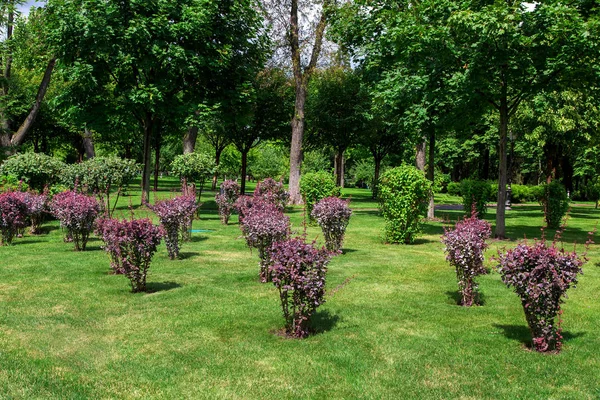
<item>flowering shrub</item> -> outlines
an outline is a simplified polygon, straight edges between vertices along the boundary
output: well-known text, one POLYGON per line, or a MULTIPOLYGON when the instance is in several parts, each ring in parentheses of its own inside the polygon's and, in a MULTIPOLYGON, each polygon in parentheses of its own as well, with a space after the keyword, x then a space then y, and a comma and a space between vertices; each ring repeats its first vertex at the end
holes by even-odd
POLYGON ((285 189, 283 183, 278 182, 271 178, 268 178, 258 183, 254 192, 254 198, 260 198, 265 200, 274 204, 282 211, 284 210, 286 205, 289 198, 289 193, 285 189))
POLYGON ((149 219, 127 220, 105 219, 98 223, 98 232, 105 244, 104 248, 109 254, 111 261, 111 267, 115 272, 127 275, 131 282, 132 292, 142 292, 146 290, 146 279, 151 260, 164 234, 164 230, 152 224, 149 219))
POLYGON ((0 245, 10 245, 15 235, 26 226, 27 208, 26 204, 22 200, 20 194, 17 192, 9 192, 0 194, 0 230, 1 232, 0 245))
POLYGON ((279 291, 285 324, 286 333, 292 337, 303 338, 309 335, 310 318, 318 307, 325 302, 325 289, 327 266, 331 253, 324 248, 318 249, 298 238, 275 242, 269 250, 269 271, 272 277, 272 281, 279 291))
POLYGON ((227 225, 229 219, 235 208, 236 201, 238 200, 240 194, 240 190, 239 186, 236 181, 230 180, 226 180, 221 184, 220 189, 220 193, 215 196, 215 200, 218 206, 219 213, 221 221, 223 224, 227 225))
POLYGON ((246 240, 247 246, 258 249, 260 260, 260 278, 262 282, 270 281, 270 275, 268 269, 268 249, 274 242, 284 240, 288 237, 290 225, 289 218, 280 211, 277 206, 269 202, 259 199, 255 199, 252 204, 252 208, 248 208, 240 225, 240 228, 246 240))
POLYGON ((39 234, 44 212, 46 211, 47 206, 48 196, 44 194, 39 194, 31 192, 19 192, 15 194, 21 197, 21 201, 26 204, 27 210, 27 215, 31 223, 30 234, 39 234))
POLYGON ((336 186, 334 178, 331 174, 324 171, 312 173, 307 173, 302 176, 300 183, 300 189, 306 208, 306 212, 311 222, 315 222, 312 219, 312 210, 315 204, 323 198, 340 195, 340 188, 336 186))
POLYGON ((534 349, 541 352, 554 351, 560 351, 562 345, 561 338, 560 316, 562 312, 560 306, 568 289, 577 284, 577 275, 582 272, 582 266, 588 259, 584 256, 578 256, 575 251, 570 253, 556 247, 556 242, 549 247, 545 241, 536 241, 532 246, 527 243, 521 243, 514 248, 503 252, 499 252, 499 263, 497 267, 502 277, 503 281, 508 287, 512 287, 520 298, 531 333, 534 349))
POLYGON ((420 170, 412 166, 404 166, 393 168, 385 172, 381 178, 378 190, 381 211, 386 222, 385 229, 385 237, 388 242, 410 244, 414 242, 416 234, 420 232, 420 220, 426 213, 431 192, 431 184, 420 170))
POLYGON ((179 196, 169 200, 158 201, 154 206, 149 205, 147 206, 157 214, 166 233, 165 240, 170 260, 172 260, 179 257, 179 232, 182 227, 188 227, 196 211, 197 207, 194 195, 186 195, 184 196, 179 196))
POLYGON ((457 222, 454 230, 446 230, 442 238, 442 242, 446 246, 445 251, 447 255, 446 259, 456 270, 459 289, 461 296, 461 305, 469 307, 477 303, 477 290, 478 286, 474 278, 486 272, 484 266, 484 252, 488 247, 486 241, 491 235, 491 225, 486 221, 477 218, 477 214, 473 213, 471 217, 457 222))
POLYGON ((94 226, 94 222, 98 215, 100 208, 98 203, 95 198, 71 191, 65 191, 54 196, 50 204, 50 208, 53 215, 61 222, 61 226, 67 229, 67 237, 73 240, 75 247, 75 251, 84 251, 86 247, 89 235, 93 230, 94 226))
POLYGON ((335 197, 327 197, 318 202, 314 207, 311 215, 320 225, 326 241, 326 247, 329 251, 334 252, 341 250, 346 228, 349 222, 352 212, 348 206, 348 202, 335 197))

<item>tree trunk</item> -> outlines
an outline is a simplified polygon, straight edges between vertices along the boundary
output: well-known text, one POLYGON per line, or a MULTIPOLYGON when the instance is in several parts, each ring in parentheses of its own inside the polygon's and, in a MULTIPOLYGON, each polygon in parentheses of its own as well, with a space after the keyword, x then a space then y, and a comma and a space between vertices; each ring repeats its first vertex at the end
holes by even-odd
POLYGON ((484 156, 482 174, 481 178, 484 180, 489 180, 490 172, 490 150, 488 146, 486 144, 485 148, 483 158, 484 156))
POLYGON ((142 205, 150 201, 150 186, 151 164, 151 154, 154 123, 154 119, 152 115, 148 113, 144 122, 144 127, 143 162, 142 189, 142 196, 141 201, 142 205))
POLYGON ((345 170, 344 172, 345 167, 344 162, 344 149, 339 149, 336 155, 335 160, 335 165, 336 183, 339 187, 343 188, 344 186, 344 176, 345 170))
POLYGON ((95 147, 94 145, 92 132, 86 127, 84 129, 83 145, 85 153, 86 158, 89 159, 93 159, 95 156, 95 147))
POLYGON ((296 90, 296 98, 294 116, 291 123, 292 129, 292 137, 290 153, 290 165, 289 188, 290 198, 289 202, 292 204, 302 204, 302 198, 300 192, 300 181, 302 158, 303 158, 302 147, 305 120, 304 119, 304 113, 306 97, 306 88, 302 82, 296 90))
POLYGON ((383 158, 378 155, 374 155, 375 170, 374 173, 374 180, 372 184, 372 199, 376 199, 378 195, 378 189, 380 173, 382 160, 383 158))
POLYGON ((154 160, 155 158, 154 179, 154 192, 158 191, 158 182, 160 170, 160 162, 161 138, 161 134, 160 129, 156 129, 155 151, 155 155, 154 160))
POLYGON ((506 92, 506 84, 503 85, 503 95, 501 99, 500 110, 500 123, 499 158, 499 174, 498 191, 496 217, 496 225, 495 234, 496 238, 503 239, 506 237, 505 226, 505 208, 506 196, 507 174, 507 142, 509 118, 509 113, 506 92))
POLYGON ((218 167, 220 162, 220 158, 223 150, 225 149, 223 148, 217 148, 215 152, 215 165, 217 169, 214 174, 212 180, 212 190, 216 190, 217 183, 218 179, 218 167))
POLYGON ((197 127, 190 127, 184 136, 183 143, 183 154, 189 154, 194 152, 198 134, 199 130, 197 127))
POLYGON ((415 164, 417 168, 421 171, 425 172, 426 160, 426 143, 425 141, 416 145, 416 159, 415 164))
MULTIPOLYGON (((435 148, 436 136, 435 127, 432 127, 430 131, 429 138, 429 143, 428 156, 429 154, 428 163, 428 168, 427 177, 433 185, 435 177, 435 148)), ((427 218, 430 219, 435 219, 435 206, 434 195, 433 190, 429 202, 427 218)))
POLYGON ((243 150, 245 151, 241 151, 241 180, 240 191, 241 195, 245 195, 246 185, 247 161, 247 157, 249 150, 243 150))

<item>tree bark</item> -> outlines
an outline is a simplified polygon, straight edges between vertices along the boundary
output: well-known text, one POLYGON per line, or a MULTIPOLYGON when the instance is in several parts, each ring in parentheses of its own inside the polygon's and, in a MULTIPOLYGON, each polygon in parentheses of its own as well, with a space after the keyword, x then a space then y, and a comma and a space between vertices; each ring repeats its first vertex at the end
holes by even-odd
POLYGON ((95 156, 95 148, 93 140, 93 135, 91 131, 86 127, 85 126, 84 131, 83 144, 85 155, 87 159, 93 159, 95 156))
POLYGON ((339 149, 337 153, 336 152, 335 165, 336 183, 339 187, 343 188, 344 186, 344 175, 345 171, 344 158, 344 149, 339 149))
POLYGON ((380 178, 381 165, 383 157, 377 156, 379 155, 374 155, 375 170, 374 173, 374 181, 372 185, 372 198, 375 199, 377 198, 378 194, 379 176, 380 178))
POLYGON ((189 154, 194 152, 198 134, 199 130, 197 127, 190 127, 184 136, 183 143, 183 154, 189 154))
POLYGON ((241 153, 241 178, 240 191, 241 195, 245 195, 246 185, 247 162, 247 157, 249 150, 244 149, 241 153))
POLYGON ((509 119, 509 114, 507 97, 506 92, 506 81, 503 86, 503 94, 501 98, 500 109, 500 123, 499 158, 499 175, 496 219, 495 237, 503 240, 506 236, 505 227, 505 209, 506 195, 507 173, 507 143, 509 119))
MULTIPOLYGON (((427 177, 433 185, 435 177, 435 148, 436 136, 435 127, 432 127, 429 134, 429 141, 428 156, 429 154, 428 162, 428 166, 427 177)), ((433 191, 432 191, 429 203, 428 210, 427 219, 435 219, 435 206, 434 195, 433 191)))
POLYGON ((220 159, 222 152, 225 148, 217 148, 215 151, 215 165, 217 169, 214 174, 212 180, 212 190, 216 190, 217 183, 218 179, 218 167, 220 163, 220 159))
POLYGON ((151 164, 151 154, 153 134, 154 124, 154 118, 149 112, 145 118, 143 126, 144 130, 143 159, 142 191, 141 205, 148 203, 150 199, 150 186, 151 164))
POLYGON ((425 141, 416 145, 416 158, 415 163, 417 168, 421 171, 425 172, 426 160, 426 143, 425 141))
POLYGON ((156 129, 156 133, 155 138, 156 136, 155 145, 155 154, 154 161, 155 159, 154 174, 154 192, 158 191, 158 182, 160 170, 160 161, 161 139, 161 134, 160 129, 156 129))

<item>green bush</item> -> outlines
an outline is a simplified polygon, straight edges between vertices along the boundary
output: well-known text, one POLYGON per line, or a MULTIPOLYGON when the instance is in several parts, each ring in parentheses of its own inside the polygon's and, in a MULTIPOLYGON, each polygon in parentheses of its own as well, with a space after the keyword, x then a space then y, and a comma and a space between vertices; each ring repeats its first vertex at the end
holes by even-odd
POLYGON ((16 176, 12 175, 0 175, 0 193, 18 191, 26 191, 29 189, 28 184, 24 182, 19 180, 16 176))
POLYGON ((448 194, 454 196, 461 196, 461 184, 457 182, 449 182, 447 185, 446 189, 448 194))
POLYGON ((381 211, 386 222, 385 231, 385 238, 387 242, 409 244, 414 242, 416 236, 420 231, 420 217, 426 215, 429 200, 431 193, 431 183, 420 170, 411 166, 403 165, 386 171, 381 177, 379 187, 379 198, 381 211))
POLYGON ((45 186, 55 184, 62 175, 65 169, 65 164, 59 160, 41 153, 21 153, 12 156, 5 160, 0 169, 0 175, 11 175, 26 182, 31 188, 41 192, 45 186))
POLYGON ((537 201, 532 192, 531 186, 514 184, 515 185, 511 185, 511 203, 518 204, 534 201, 537 201))
POLYGON ((373 160, 362 160, 358 162, 351 168, 350 173, 353 179, 352 179, 356 187, 367 188, 372 188, 374 180, 375 172, 375 166, 373 160))
POLYGON ((331 196, 339 197, 341 193, 340 188, 336 186, 333 175, 324 171, 318 171, 320 172, 308 173, 302 175, 300 183, 300 189, 306 208, 306 212, 312 222, 313 220, 311 215, 314 205, 322 199, 331 196))
POLYGON ((569 208, 569 199, 565 187, 557 181, 554 181, 548 184, 542 185, 543 191, 543 196, 540 202, 543 207, 547 226, 549 228, 555 229, 560 227, 561 223, 569 208))
POLYGON ((487 210, 487 203, 490 197, 491 189, 489 182, 483 181, 466 179, 461 182, 461 191, 463 199, 463 203, 464 211, 466 216, 471 216, 471 212, 474 206, 478 216, 482 218, 485 214, 487 210))
POLYGON ((432 189, 435 193, 443 193, 447 192, 447 188, 450 183, 451 183, 450 179, 451 179, 449 174, 445 174, 440 171, 441 170, 436 169, 434 173, 434 183, 432 189))

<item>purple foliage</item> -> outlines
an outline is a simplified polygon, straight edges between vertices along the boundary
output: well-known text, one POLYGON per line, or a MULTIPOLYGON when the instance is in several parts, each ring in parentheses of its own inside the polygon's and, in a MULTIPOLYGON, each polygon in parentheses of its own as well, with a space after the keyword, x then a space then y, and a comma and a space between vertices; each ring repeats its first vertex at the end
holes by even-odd
POLYGON ((130 280, 132 292, 141 292, 146 290, 146 279, 151 260, 165 233, 161 227, 153 225, 150 219, 127 220, 105 219, 98 222, 98 232, 105 244, 104 248, 109 254, 111 261, 111 268, 117 273, 126 275, 130 280))
POLYGON ((491 235, 491 225, 486 221, 477 218, 477 214, 475 211, 471 217, 465 219, 457 222, 454 230, 445 230, 445 234, 442 237, 442 243, 445 245, 446 259, 456 269, 459 291, 461 295, 461 305, 469 307, 477 303, 478 287, 475 277, 482 274, 486 273, 484 265, 484 253, 488 246, 486 241, 491 235))
POLYGON ((67 229, 67 237, 73 240, 75 247, 75 251, 84 251, 90 234, 93 230, 94 226, 94 222, 98 215, 100 210, 99 204, 94 197, 88 196, 72 191, 65 191, 54 196, 50 205, 50 209, 53 215, 61 222, 61 226, 67 229))
POLYGON ((332 252, 337 252, 341 250, 347 225, 348 225, 350 217, 352 213, 348 205, 349 201, 342 200, 336 197, 328 197, 319 201, 314 207, 311 213, 312 218, 316 219, 321 228, 325 238, 327 249, 332 252))
POLYGON ((499 263, 497 267, 505 284, 513 288, 520 298, 531 333, 534 349, 540 352, 560 351, 562 344, 560 315, 562 311, 560 306, 568 289, 577 284, 578 274, 582 273, 582 267, 587 261, 587 257, 577 255, 575 251, 567 252, 563 249, 558 249, 555 242, 550 246, 544 240, 536 241, 531 245, 525 242, 521 243, 514 248, 503 252, 499 252, 499 263))
POLYGON ((221 184, 220 189, 220 193, 215 196, 215 200, 218 206, 219 213, 221 221, 223 224, 227 225, 230 217, 236 207, 236 203, 240 195, 240 188, 236 181, 230 180, 226 180, 221 184))
POLYGON ((289 217, 285 216, 275 204, 259 199, 254 199, 250 208, 246 209, 244 218, 239 226, 246 240, 247 246, 258 249, 260 260, 260 277, 262 282, 270 281, 270 275, 268 271, 268 249, 274 242, 284 240, 289 236, 290 224, 289 217))
POLYGON ((5 245, 10 245, 15 235, 26 226, 27 210, 27 206, 23 201, 19 192, 8 192, 0 194, 0 229, 1 233, 0 244, 5 245))
POLYGON ((179 231, 183 228, 187 229, 190 224, 197 209, 195 196, 190 194, 176 197, 172 199, 159 201, 154 206, 150 205, 147 206, 159 217, 161 224, 166 232, 165 241, 170 259, 172 260, 179 257, 179 231))
POLYGON ((273 244, 269 251, 269 269, 274 285, 278 288, 284 317, 286 322, 286 333, 292 337, 303 338, 309 335, 310 318, 318 307, 325 302, 325 289, 327 265, 331 256, 330 252, 324 248, 318 249, 311 245, 306 243, 300 238, 294 238, 289 240, 279 241, 273 244))
POLYGON ((268 178, 258 183, 255 189, 254 194, 255 199, 259 198, 272 203, 278 207, 281 211, 285 211, 284 210, 289 198, 289 193, 286 191, 282 182, 278 182, 271 178, 268 178))
POLYGON ((18 192, 18 195, 21 196, 21 200, 26 204, 27 210, 27 216, 29 217, 31 224, 30 230, 31 234, 39 234, 40 228, 43 218, 44 213, 47 208, 48 196, 44 194, 39 194, 31 192, 18 192))

